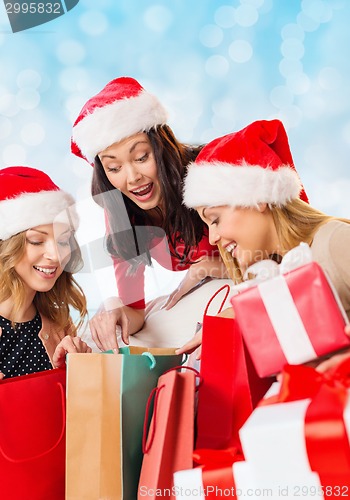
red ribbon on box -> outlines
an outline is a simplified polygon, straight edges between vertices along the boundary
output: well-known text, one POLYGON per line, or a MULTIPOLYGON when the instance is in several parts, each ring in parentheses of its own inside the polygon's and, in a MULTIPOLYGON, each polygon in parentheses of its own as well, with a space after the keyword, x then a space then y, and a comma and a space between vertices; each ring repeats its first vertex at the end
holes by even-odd
POLYGON ((259 406, 310 398, 311 400, 305 415, 305 439, 309 462, 312 470, 318 473, 322 485, 329 488, 328 498, 343 496, 350 493, 350 450, 349 439, 344 420, 344 410, 348 400, 350 387, 350 357, 331 370, 323 374, 310 367, 299 365, 286 365, 283 372, 282 382, 279 394, 260 401, 259 406), (336 488, 340 488, 339 492, 336 488))
POLYGON ((235 462, 245 460, 242 451, 236 447, 231 447, 222 450, 206 449, 198 449, 193 452, 193 458, 194 462, 200 465, 202 469, 202 479, 204 488, 206 492, 206 498, 216 499, 218 491, 231 491, 232 493, 231 497, 235 498, 235 486, 232 465, 235 462))

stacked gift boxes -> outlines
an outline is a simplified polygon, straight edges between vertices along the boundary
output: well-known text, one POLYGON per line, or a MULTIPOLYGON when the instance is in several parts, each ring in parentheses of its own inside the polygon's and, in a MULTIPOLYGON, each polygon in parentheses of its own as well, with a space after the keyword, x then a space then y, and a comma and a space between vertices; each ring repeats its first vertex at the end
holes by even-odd
POLYGON ((240 430, 240 438, 246 462, 233 464, 233 471, 237 489, 243 491, 250 487, 261 489, 268 488, 279 498, 294 498, 300 496, 323 498, 334 498, 350 495, 350 395, 348 374, 350 370, 350 363, 347 359, 331 374, 323 375, 308 367, 300 366, 286 366, 283 376, 282 385, 276 396, 271 396, 271 390, 258 407, 254 411, 240 430))
POLYGON ((240 460, 237 456, 224 466, 219 464, 217 468, 202 466, 191 470, 177 472, 174 477, 174 483, 177 488, 177 499, 190 498, 216 498, 227 496, 242 498, 266 495, 270 498, 336 498, 350 495, 350 406, 347 374, 339 378, 339 373, 324 377, 312 368, 303 366, 289 367, 286 363, 301 364, 344 348, 349 348, 349 340, 343 329, 348 321, 335 291, 320 266, 312 260, 310 247, 302 244, 287 255, 280 266, 260 263, 252 269, 258 277, 237 287, 238 292, 231 300, 237 321, 258 374, 262 377, 281 372, 284 366, 286 370, 280 395, 271 396, 280 386, 274 384, 261 404, 254 411, 239 431, 240 440, 245 460, 240 460), (264 271, 273 267, 273 274, 264 271))

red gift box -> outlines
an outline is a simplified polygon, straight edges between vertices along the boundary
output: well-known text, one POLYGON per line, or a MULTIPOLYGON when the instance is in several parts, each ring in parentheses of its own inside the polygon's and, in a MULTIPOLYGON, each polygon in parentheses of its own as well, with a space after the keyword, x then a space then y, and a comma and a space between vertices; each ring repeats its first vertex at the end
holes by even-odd
POLYGON ((174 473, 174 487, 177 500, 182 500, 186 498, 195 498, 199 500, 214 499, 221 497, 239 498, 236 493, 236 489, 233 474, 233 463, 244 460, 243 455, 239 449, 235 447, 229 448, 220 450, 204 449, 195 450, 193 454, 194 463, 199 464, 199 466, 192 469, 185 470, 174 473))
POLYGON ((334 498, 348 495, 350 486, 350 411, 349 389, 350 385, 350 357, 337 366, 323 374, 308 366, 286 365, 282 375, 282 382, 276 395, 269 394, 261 402, 240 431, 244 454, 246 461, 232 465, 237 491, 243 491, 247 488, 260 489, 270 488, 276 492, 289 491, 289 498, 301 496, 311 497, 317 494, 317 498, 334 498))
POLYGON ((344 331, 347 319, 337 295, 321 267, 315 262, 311 262, 285 273, 259 282, 232 297, 231 302, 235 312, 235 316, 258 374, 261 378, 280 372, 285 364, 300 364, 349 346, 350 340, 344 331))

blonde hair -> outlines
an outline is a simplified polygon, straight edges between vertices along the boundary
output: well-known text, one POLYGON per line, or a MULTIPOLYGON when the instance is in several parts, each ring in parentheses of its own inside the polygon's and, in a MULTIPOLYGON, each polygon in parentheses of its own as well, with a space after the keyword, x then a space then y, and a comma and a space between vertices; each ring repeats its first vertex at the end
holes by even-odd
MULTIPOLYGON (((274 222, 280 246, 279 251, 283 254, 287 251, 297 246, 302 242, 306 242, 307 244, 311 245, 315 234, 322 225, 332 220, 338 220, 346 223, 350 223, 350 219, 338 218, 326 214, 309 205, 309 204, 299 199, 296 199, 289 202, 284 207, 269 206, 274 222)), ((222 258, 226 266, 230 277, 235 283, 239 283, 243 280, 242 273, 237 260, 219 246, 219 250, 222 258)))
MULTIPOLYGON (((75 335, 78 328, 82 325, 87 314, 87 309, 86 298, 82 289, 73 277, 72 273, 79 269, 82 264, 81 252, 73 235, 71 238, 71 246, 74 250, 67 265, 72 272, 63 271, 55 283, 52 289, 46 292, 36 292, 33 302, 39 313, 47 317, 71 335, 75 335), (69 307, 71 306, 79 312, 79 319, 76 325, 72 325, 69 307)), ((15 316, 24 303, 26 295, 24 282, 18 274, 15 269, 16 264, 21 260, 25 252, 26 242, 26 232, 24 231, 6 240, 0 241, 0 303, 10 298, 13 300, 13 307, 11 312, 11 316, 15 316)))

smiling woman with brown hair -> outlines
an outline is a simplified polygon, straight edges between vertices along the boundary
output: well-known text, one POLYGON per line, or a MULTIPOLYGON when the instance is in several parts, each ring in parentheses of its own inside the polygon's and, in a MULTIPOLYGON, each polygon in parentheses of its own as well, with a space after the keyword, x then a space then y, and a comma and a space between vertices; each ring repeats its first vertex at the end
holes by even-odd
POLYGON ((188 270, 184 280, 168 299, 164 309, 170 309, 184 295, 206 277, 222 277, 226 275, 226 271, 215 246, 209 244, 206 227, 196 212, 188 209, 182 204, 183 181, 188 163, 194 161, 201 147, 193 147, 180 143, 166 123, 167 113, 159 101, 132 78, 122 77, 111 81, 85 104, 74 124, 72 138, 72 152, 94 166, 92 191, 95 201, 105 209, 107 232, 107 248, 113 258, 119 297, 109 301, 108 311, 104 305, 90 322, 92 337, 100 349, 117 349, 116 325, 121 326, 123 339, 127 344, 129 335, 140 331, 145 321, 144 276, 146 265, 151 265, 151 255, 164 267, 176 271, 188 270))

